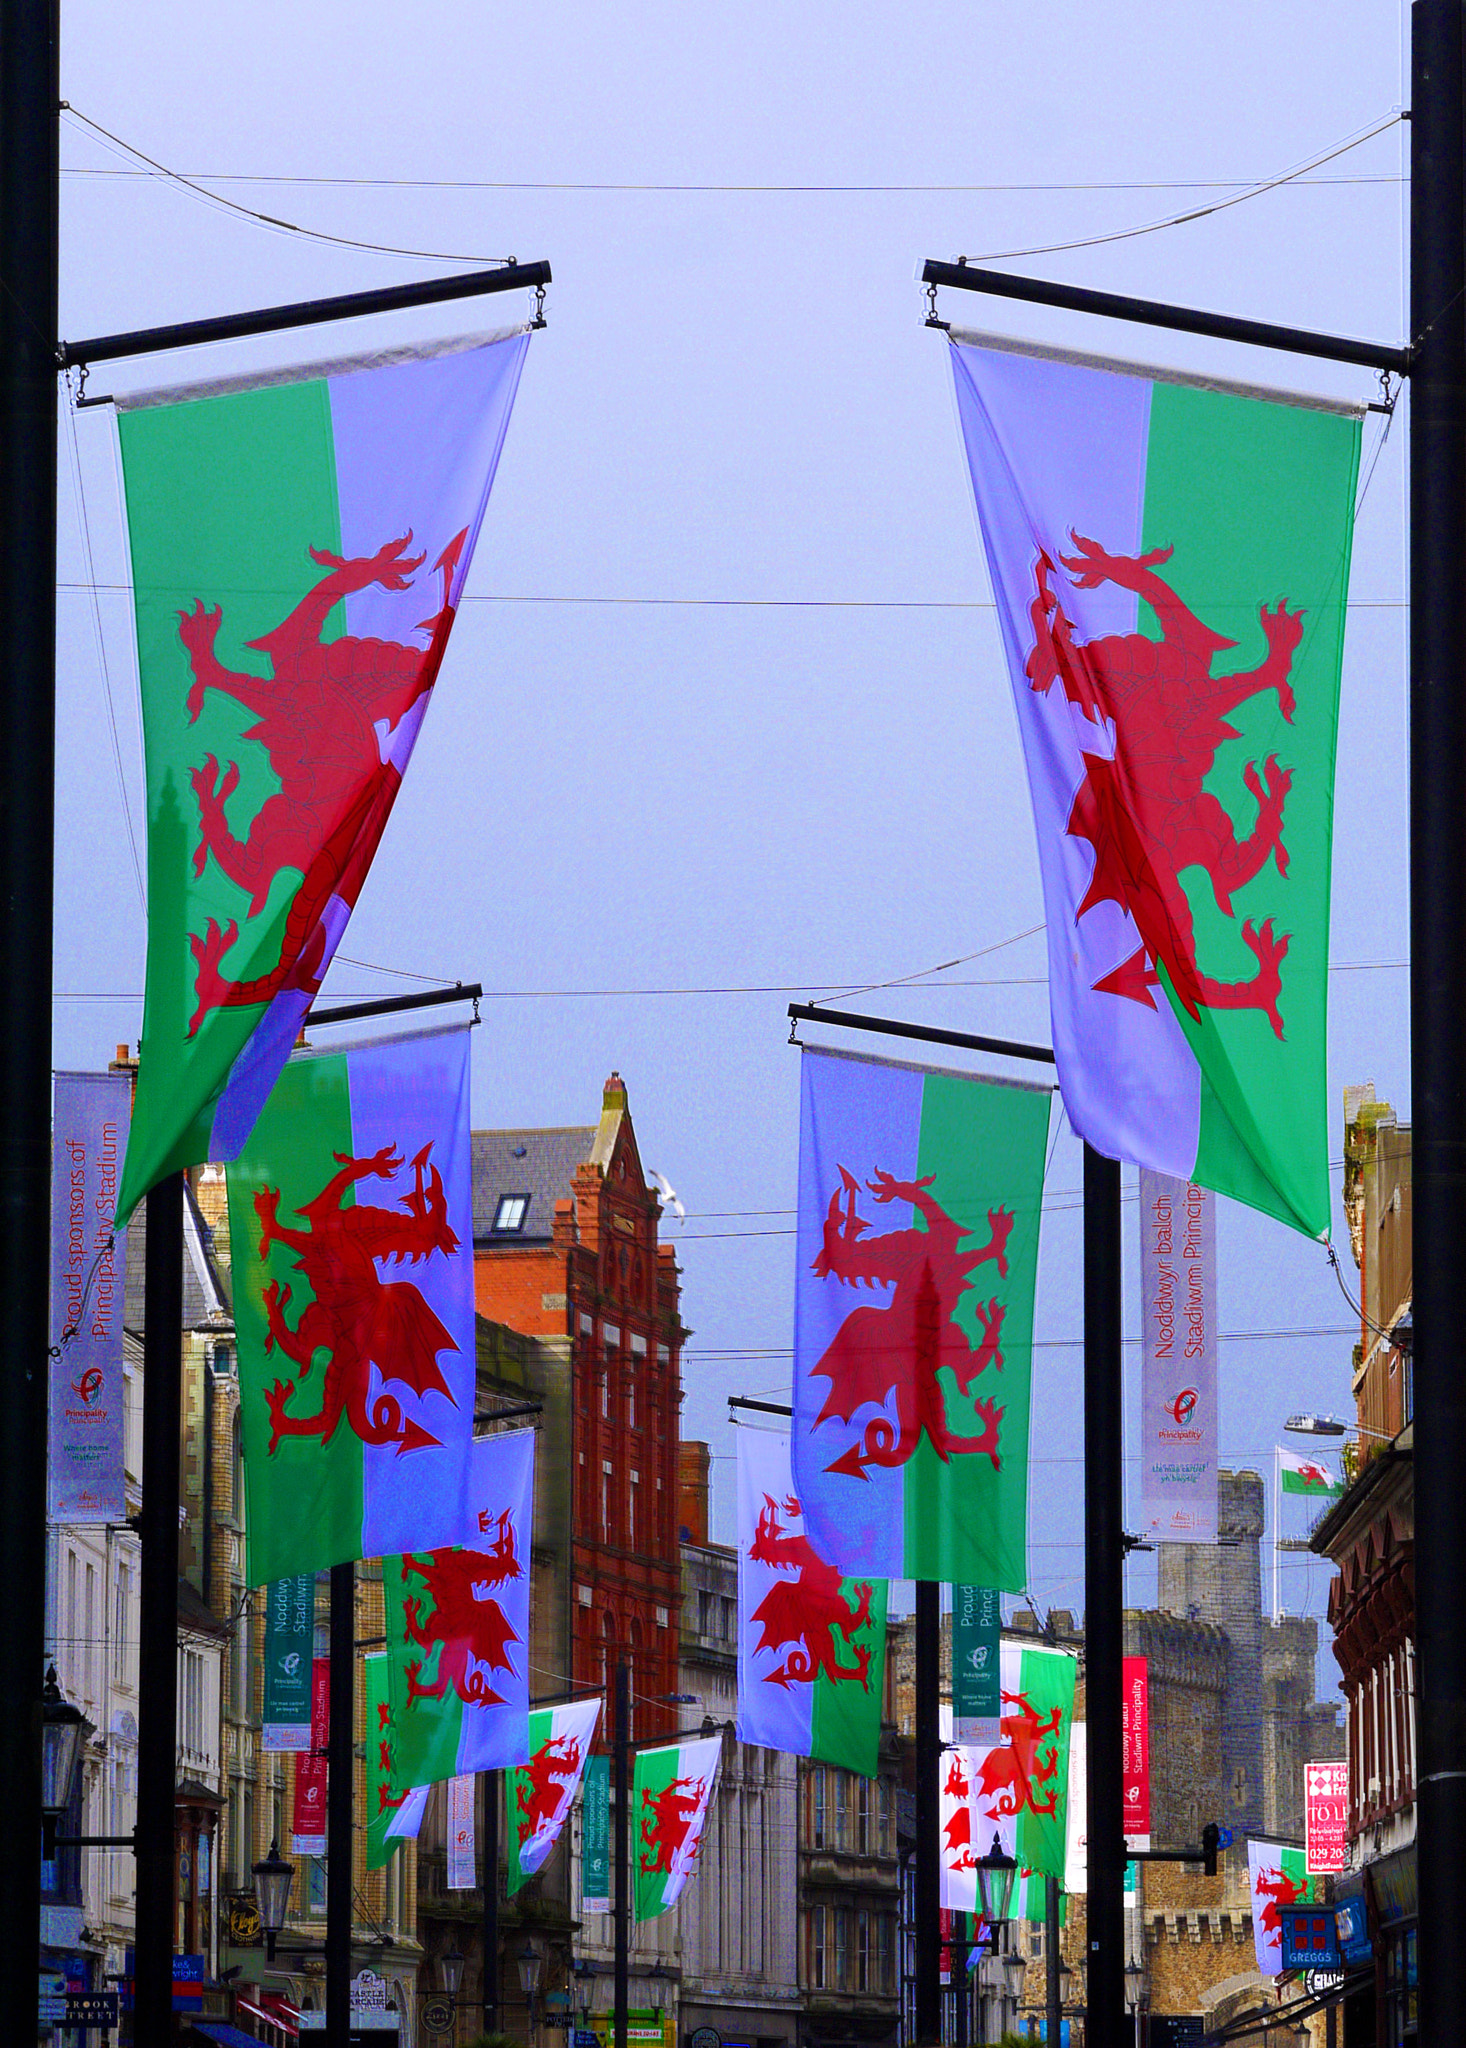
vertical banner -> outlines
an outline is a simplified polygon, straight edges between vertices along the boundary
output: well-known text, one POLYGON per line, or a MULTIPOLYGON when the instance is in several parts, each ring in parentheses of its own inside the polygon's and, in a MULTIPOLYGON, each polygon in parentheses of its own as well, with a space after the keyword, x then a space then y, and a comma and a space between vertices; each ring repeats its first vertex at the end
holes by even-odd
POLYGON ((1263 1976, 1278 1976, 1281 1971, 1281 1922, 1278 1909, 1281 1905, 1314 1903, 1313 1888, 1305 1869, 1305 1850, 1250 1838, 1247 1845, 1256 1966, 1263 1976))
POLYGON ((1001 1633, 1001 1600, 995 1588, 956 1583, 952 1589, 951 1671, 954 1737, 960 1743, 989 1745, 1000 1735, 1001 1701, 1000 1637, 1001 1633))
POLYGON ((1071 1726, 1065 1864, 1063 1888, 1066 1893, 1082 1896, 1087 1889, 1087 1722, 1076 1719, 1071 1726))
POLYGON ((637 1922, 655 1918, 671 1909, 694 1874, 722 1756, 723 1736, 718 1735, 636 1752, 632 1795, 633 1911, 637 1922))
POLYGON ((113 1236, 120 1168, 129 1132, 131 1076, 65 1072, 55 1074, 51 1211, 51 1343, 61 1351, 50 1363, 48 1510, 50 1520, 75 1524, 120 1524, 126 1520, 124 1471, 123 1274, 125 1267, 125 1231, 113 1236))
POLYGON ((976 1855, 987 1855, 995 1836, 1006 1853, 1014 1855, 1022 1871, 1064 1877, 1067 1853, 1069 1757, 1077 1661, 1067 1653, 1005 1641, 1002 1645, 1003 1741, 987 1749, 971 1751, 971 1834, 976 1855))
POLYGON ((1124 1831, 1131 1850, 1150 1848, 1150 1796, 1147 1659, 1142 1656, 1126 1656, 1123 1660, 1122 1716, 1124 1831))
POLYGON ((972 1836, 973 1813, 971 1799, 974 1764, 981 1754, 952 1740, 955 1726, 952 1707, 942 1701, 939 1724, 943 1747, 939 1785, 940 1870, 939 1905, 944 1915, 957 1911, 976 1913, 979 1909, 976 1875, 977 1863, 972 1836))
POLYGON ((329 1659, 314 1659, 311 1669, 310 1749, 296 1758, 291 1847, 294 1854, 322 1856, 326 1850, 327 1782, 329 1737, 329 1659))
POLYGON ((609 1913, 611 1909, 610 1842, 609 1812, 610 1759, 606 1754, 591 1755, 586 1764, 582 1805, 581 1864, 581 1906, 584 1913, 609 1913))
MULTIPOLYGON (((447 1817, 447 1885, 449 1889, 474 1889, 476 1881, 475 1795, 476 1776, 472 1773, 455 1774, 448 1782, 447 1817)), ((497 1786, 490 1784, 488 1796, 497 1798, 497 1786)))
POLYGON ((1349 1788, 1349 1766, 1346 1759, 1308 1762, 1305 1766, 1305 1818, 1306 1870, 1311 1874, 1333 1874, 1349 1868, 1348 1826, 1349 1788))
POLYGON ((307 1752, 312 1746, 312 1654, 314 1637, 315 1575, 306 1573, 273 1581, 266 1587, 262 1746, 265 1752, 307 1752))
POLYGON ((1140 1176, 1142 1339, 1142 1519, 1147 1532, 1158 1541, 1215 1543, 1218 1529, 1216 1317, 1216 1197, 1201 1186, 1141 1167, 1140 1176))
POLYGON ((780 1432, 743 1429, 738 1432, 738 1735, 742 1741, 830 1762, 872 1778, 877 1772, 884 1691, 887 1587, 884 1579, 848 1579, 820 1557, 808 1535, 792 1479, 789 1435, 780 1432))

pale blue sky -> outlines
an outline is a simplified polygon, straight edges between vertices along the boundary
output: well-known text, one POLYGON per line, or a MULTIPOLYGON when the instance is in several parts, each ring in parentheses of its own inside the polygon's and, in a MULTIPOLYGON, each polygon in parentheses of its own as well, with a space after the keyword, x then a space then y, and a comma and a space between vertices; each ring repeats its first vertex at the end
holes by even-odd
MULTIPOLYGON (((535 338, 466 603, 415 762, 343 951, 351 957, 504 991, 832 989, 907 975, 1023 933, 1042 919, 1037 864, 1006 680, 973 527, 940 338, 922 329, 918 261, 1065 242, 1186 211, 1307 160, 1388 116, 1401 102, 1399 12, 1380 7, 971 6, 577 5, 208 9, 144 0, 125 11, 68 0, 62 94, 78 110, 162 161, 272 215, 348 237, 479 257, 551 258, 550 329, 535 338)), ((625 1076, 644 1156, 685 1198, 686 1430, 730 1452, 724 1395, 787 1387, 797 1096, 782 993, 491 998, 475 1046, 479 1124, 588 1122, 612 1066, 625 1076)), ((1403 128, 1397 126, 1298 184, 1184 227, 1010 267, 1283 322, 1400 340, 1403 128)), ((441 273, 454 266, 336 249, 233 218, 122 164, 92 134, 64 125, 62 332, 71 337, 441 273)), ((63 422, 56 1062, 97 1066, 140 1027, 143 939, 63 422)), ((1340 964, 1405 958, 1402 413, 1377 464, 1358 530, 1340 742, 1333 951, 1340 964)), ((1318 1247, 1230 1207, 1221 1218, 1222 1328, 1297 1333, 1223 1345, 1223 1451, 1260 1465, 1292 1406, 1347 1407, 1350 1318, 1318 1247)), ((1080 1605, 1077 1147, 1066 1131, 1056 1150, 1041 1272, 1032 1560, 1037 1602, 1080 1605)), ((1367 374, 976 299, 943 311, 968 323, 1298 388, 1372 396, 1367 374)), ((109 414, 74 423, 127 804, 141 831, 140 766, 109 414)), ((957 1028, 1047 1037, 1043 939, 1035 935, 943 979, 966 985, 862 998, 862 1005, 957 1028)), ((1396 967, 1333 975, 1330 1098, 1365 1077, 1407 1109, 1406 976, 1396 967)), ((497 323, 504 301, 448 310, 97 372, 93 391, 497 323)), ((1326 1573, 1288 1557, 1284 1605, 1321 1615, 1326 1573)), ((407 986, 338 964, 332 991, 407 986)), ((731 1533, 732 1465, 717 1464, 716 1526, 731 1533)))

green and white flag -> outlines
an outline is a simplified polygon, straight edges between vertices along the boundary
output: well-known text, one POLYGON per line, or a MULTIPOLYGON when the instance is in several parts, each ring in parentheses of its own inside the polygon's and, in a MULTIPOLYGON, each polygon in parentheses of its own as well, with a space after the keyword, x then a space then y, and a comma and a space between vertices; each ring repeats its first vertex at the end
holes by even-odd
POLYGON ((1322 1498, 1338 1495, 1343 1490, 1341 1481, 1333 1476, 1321 1461, 1305 1455, 1298 1455, 1277 1446, 1281 1488, 1284 1493, 1322 1498))
POLYGON ((634 1916, 637 1922, 654 1918, 673 1907, 694 1871, 721 1758, 722 1736, 711 1736, 636 1753, 632 1803, 633 1853, 635 1857, 634 1916))
POLYGON ((569 1814, 586 1765, 603 1702, 597 1696, 531 1711, 528 1722, 529 1762, 506 1776, 506 1812, 508 1839, 507 1895, 512 1896, 546 1861, 569 1814))
POLYGON ((1190 381, 1161 371, 953 333, 950 354, 963 437, 1026 761, 1044 886, 1054 1053, 1071 1126, 1099 1151, 1235 1197, 1317 1238, 1330 1226, 1326 1029, 1334 757, 1363 409, 1190 381))
POLYGON ((461 1027, 296 1054, 285 1068, 240 1155, 227 1170, 252 1584, 457 1538, 469 1515, 475 1366, 469 1123, 469 1031, 461 1027))
POLYGON ((430 1788, 426 1785, 397 1791, 391 1704, 387 1694, 386 1655, 374 1652, 364 1658, 366 1788, 367 1792, 367 1867, 375 1870, 388 1862, 403 1840, 417 1838, 430 1788))
POLYGON ((841 1766, 869 1777, 876 1776, 884 1689, 887 1586, 883 1579, 847 1579, 820 1558, 806 1533, 791 1474, 789 1435, 781 1432, 745 1429, 738 1432, 738 1739, 841 1766))
POLYGON ((136 1099, 119 1200, 119 1224, 151 1186, 176 1169, 237 1156, 283 1065, 344 932, 375 854, 434 690, 485 512, 529 341, 526 330, 388 361, 367 359, 117 398, 145 738, 149 869, 146 996, 136 1099))
POLYGON ((994 1835, 1025 1871, 1065 1878, 1070 1734, 1073 1719, 1076 1661, 1070 1654, 1005 1640, 1002 1645, 1002 1743, 972 1753, 971 1838, 976 1857, 988 1853, 994 1835))

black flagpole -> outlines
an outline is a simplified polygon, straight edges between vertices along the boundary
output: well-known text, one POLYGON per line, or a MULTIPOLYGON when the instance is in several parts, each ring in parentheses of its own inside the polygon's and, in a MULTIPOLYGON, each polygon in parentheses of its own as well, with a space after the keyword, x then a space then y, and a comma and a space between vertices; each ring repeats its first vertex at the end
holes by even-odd
POLYGON ((328 1779, 327 1783, 327 1918, 325 1944, 326 2048, 349 2048, 354 1845, 355 1584, 355 1564, 350 1561, 330 1568, 328 1779))
POLYGON ((631 1909, 630 1800, 630 1672, 624 1658, 616 1664, 613 1735, 615 1792, 613 1843, 615 1872, 613 2009, 613 2048, 627 2048, 628 2030, 629 1960, 631 1909))
POLYGON ((1085 1630, 1087 1749, 1087 2039, 1119 2044, 1127 2023, 1124 1999, 1123 1598, 1123 1447, 1121 1167, 1084 1145, 1083 1205, 1085 1562, 1085 1630))
POLYGON ((1466 1069, 1461 1056, 1462 1017, 1466 1009, 1466 691, 1462 679, 1460 592, 1466 548, 1466 250, 1463 244, 1463 27, 1460 0, 1414 0, 1412 26, 1410 322, 1414 347, 1410 412, 1410 763, 1411 979, 1414 1214, 1415 1578, 1420 2040, 1443 2043, 1455 2037, 1466 2009, 1463 1848, 1466 1837, 1466 1631, 1462 1627, 1462 1566, 1466 1550, 1466 1381, 1459 1364, 1457 1278, 1466 1230, 1466 1069))
POLYGON ((940 1780, 941 1758, 940 1715, 940 1586, 931 1580, 915 1582, 914 1660, 915 1664, 915 1810, 916 1856, 914 1873, 915 1967, 915 2037, 917 2048, 928 2048, 942 2040, 940 1976, 940 1780))
POLYGON ((59 17, 55 0, 0 0, 0 474, 3 478, 4 544, 0 548, 0 708, 6 739, 0 754, 0 902, 4 906, 0 969, 0 1298, 5 1302, 8 1367, 0 1416, 0 1578, 7 1600, 5 1675, 0 1700, 0 1868, 5 1869, 8 1938, 0 1970, 0 2040, 21 2042, 35 2039, 41 1860, 41 1703, 44 1678, 48 1371, 55 654, 56 390, 59 152, 59 17))

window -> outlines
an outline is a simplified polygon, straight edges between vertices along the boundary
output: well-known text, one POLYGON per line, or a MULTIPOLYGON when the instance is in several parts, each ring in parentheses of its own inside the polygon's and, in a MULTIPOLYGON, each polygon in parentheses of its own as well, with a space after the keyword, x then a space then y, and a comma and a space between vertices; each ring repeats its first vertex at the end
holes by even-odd
POLYGON ((843 1851, 847 1846, 847 1786, 844 1772, 836 1771, 832 1773, 832 1792, 834 1811, 834 1846, 843 1851))
POLYGON ((870 1965, 871 1961, 870 1938, 870 1912, 862 1908, 856 1915, 856 1977, 855 1988, 862 1993, 870 1990, 870 1965))
POLYGON ((723 1595, 720 1599, 720 1638, 725 1642, 734 1641, 736 1605, 735 1601, 731 1596, 723 1595))
POLYGON ((820 1904, 811 1909, 811 1982, 814 1989, 824 1989, 827 1979, 827 1959, 826 1952, 827 1930, 827 1909, 820 1904))
POLYGON ((895 1926, 894 1915, 882 1913, 878 1922, 878 1978, 877 1987, 880 1992, 888 1994, 892 1988, 895 1926))
MULTIPOLYGON (((862 1776, 856 1783, 856 1837, 854 1846, 858 1852, 868 1854, 871 1848, 870 1811, 871 1783, 862 1776)), ((859 1989, 868 1988, 862 1979, 859 1989)))
POLYGON ((711 1635, 712 1625, 712 1611, 713 1595, 711 1591, 706 1589, 698 1589, 698 1634, 705 1637, 711 1635))
POLYGON ((114 1677, 120 1680, 125 1679, 127 1664, 127 1639, 130 1622, 130 1589, 131 1575, 130 1564, 119 1556, 115 1565, 113 1663, 114 1677))
POLYGON ((493 1232, 518 1232, 523 1230, 530 1203, 530 1194, 503 1194, 498 1201, 492 1226, 493 1232))
POLYGON ((826 1768, 822 1765, 817 1765, 812 1772, 812 1847, 819 1849, 826 1846, 826 1827, 827 1823, 826 1800, 826 1768))
POLYGON ((93 1701, 97 1698, 100 1689, 96 1682, 94 1669, 96 1642, 96 1572, 93 1564, 87 1563, 85 1573, 84 1647, 85 1696, 93 1701))
POLYGON ((640 1496, 639 1473, 633 1470, 629 1476, 627 1521, 629 1546, 633 1551, 639 1548, 639 1534, 640 1496))
POLYGON ((891 1854, 890 1832, 891 1816, 891 1788, 887 1780, 879 1780, 876 1787, 878 1803, 879 1827, 879 1854, 886 1857, 891 1854))
POLYGON ((849 1963, 849 1928, 850 1914, 844 1909, 837 1909, 833 1912, 835 1943, 833 1983, 842 1989, 848 1983, 849 1963))
POLYGON ((604 1460, 602 1465, 600 1515, 602 1540, 608 1540, 610 1531, 610 1483, 611 1465, 604 1460))

